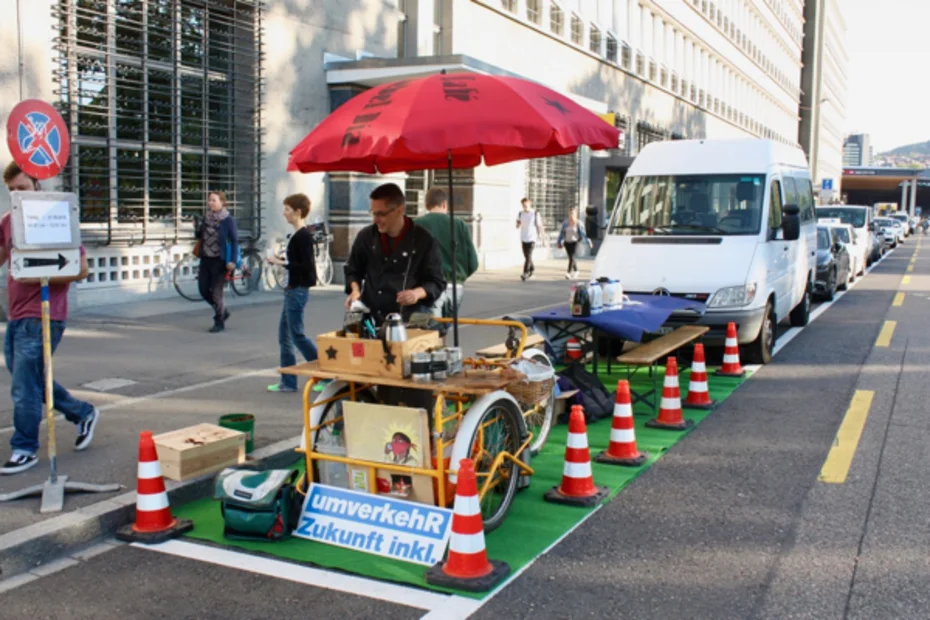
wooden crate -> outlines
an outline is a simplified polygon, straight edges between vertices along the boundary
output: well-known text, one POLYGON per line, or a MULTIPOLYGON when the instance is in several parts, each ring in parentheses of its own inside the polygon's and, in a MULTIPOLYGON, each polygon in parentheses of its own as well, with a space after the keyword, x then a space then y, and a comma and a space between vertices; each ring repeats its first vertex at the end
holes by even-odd
POLYGON ((154 440, 164 477, 176 481, 182 481, 219 471, 227 467, 243 463, 245 459, 245 449, 246 433, 206 423, 155 436, 154 440))
POLYGON ((385 353, 382 341, 345 337, 343 331, 321 334, 317 339, 317 347, 319 351, 319 368, 324 371, 337 373, 341 371, 365 375, 387 377, 402 379, 404 359, 414 353, 442 347, 443 343, 439 333, 433 330, 407 329, 407 341, 396 343, 389 343, 389 353, 385 353))

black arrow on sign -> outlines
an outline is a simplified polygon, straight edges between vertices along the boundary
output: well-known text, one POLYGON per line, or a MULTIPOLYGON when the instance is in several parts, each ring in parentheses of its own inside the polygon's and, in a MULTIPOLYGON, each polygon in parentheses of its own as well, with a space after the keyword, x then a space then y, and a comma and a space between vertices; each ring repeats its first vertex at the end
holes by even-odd
POLYGON ((24 268, 58 265, 59 270, 63 269, 68 263, 68 259, 61 254, 58 254, 58 258, 24 258, 24 268))

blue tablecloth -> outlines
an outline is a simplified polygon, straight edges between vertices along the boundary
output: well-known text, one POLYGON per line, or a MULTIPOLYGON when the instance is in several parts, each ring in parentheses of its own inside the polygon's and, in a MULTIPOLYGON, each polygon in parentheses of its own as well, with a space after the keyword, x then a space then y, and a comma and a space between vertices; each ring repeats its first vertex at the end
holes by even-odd
POLYGON ((673 312, 679 310, 692 310, 700 314, 704 313, 706 306, 699 302, 672 297, 641 295, 629 295, 630 303, 626 303, 621 309, 608 310, 596 315, 585 317, 573 316, 569 305, 532 315, 533 321, 541 323, 579 323, 595 329, 604 334, 630 341, 640 342, 645 333, 654 333, 662 326, 673 312))

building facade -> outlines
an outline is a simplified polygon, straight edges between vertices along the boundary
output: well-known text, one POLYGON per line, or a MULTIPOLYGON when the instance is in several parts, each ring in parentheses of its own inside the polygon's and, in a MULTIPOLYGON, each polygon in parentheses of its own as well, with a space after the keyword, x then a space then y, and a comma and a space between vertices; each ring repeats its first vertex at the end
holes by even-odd
POLYGON ((869 134, 852 134, 846 137, 843 147, 843 167, 868 167, 872 165, 872 148, 869 134))
POLYGON ((456 207, 472 228, 483 266, 491 268, 519 263, 522 259, 513 224, 522 196, 531 197, 552 233, 573 205, 608 211, 631 159, 649 142, 666 139, 760 137, 796 144, 805 11, 801 0, 371 0, 287 2, 280 0, 36 0, 23 4, 17 21, 0 25, 0 36, 12 42, 23 31, 22 75, 1 74, 0 110, 7 113, 21 97, 56 101, 70 126, 74 145, 70 163, 57 186, 79 194, 92 277, 76 287, 79 304, 107 303, 141 294, 171 293, 171 269, 192 245, 192 217, 202 211, 208 190, 224 190, 246 239, 263 248, 282 241, 286 230, 279 206, 286 195, 300 190, 312 197, 313 216, 329 221, 336 237, 332 249, 338 266, 358 229, 369 222, 367 193, 386 178, 405 186, 410 214, 421 212, 426 188, 446 182, 444 171, 376 177, 351 173, 303 175, 284 171, 289 150, 330 111, 364 89, 396 79, 434 74, 440 70, 513 75, 537 81, 614 120, 623 136, 618 149, 455 172, 456 207))
POLYGON ((845 103, 848 89, 847 80, 848 55, 846 47, 846 26, 840 0, 808 0, 805 5, 805 31, 802 79, 803 93, 800 106, 799 141, 808 156, 816 194, 821 203, 838 200, 842 194, 842 174, 844 155, 844 129, 846 118, 845 103))

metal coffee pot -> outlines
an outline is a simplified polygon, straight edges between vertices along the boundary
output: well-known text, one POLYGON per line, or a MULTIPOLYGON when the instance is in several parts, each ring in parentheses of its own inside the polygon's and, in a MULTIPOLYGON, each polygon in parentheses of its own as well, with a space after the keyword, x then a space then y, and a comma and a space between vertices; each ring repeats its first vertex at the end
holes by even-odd
POLYGON ((404 342, 408 339, 406 329, 402 317, 399 313, 393 313, 386 316, 383 326, 383 337, 386 342, 404 342))

